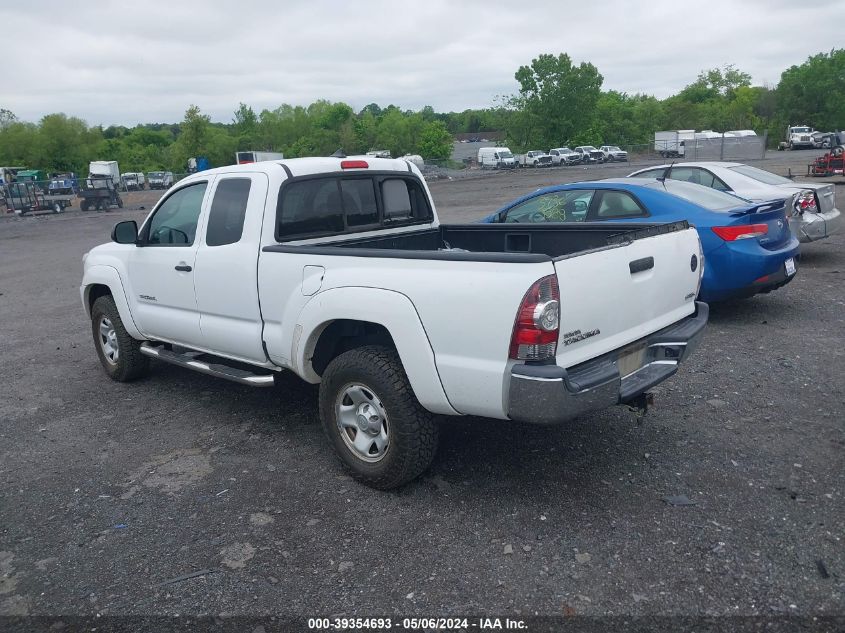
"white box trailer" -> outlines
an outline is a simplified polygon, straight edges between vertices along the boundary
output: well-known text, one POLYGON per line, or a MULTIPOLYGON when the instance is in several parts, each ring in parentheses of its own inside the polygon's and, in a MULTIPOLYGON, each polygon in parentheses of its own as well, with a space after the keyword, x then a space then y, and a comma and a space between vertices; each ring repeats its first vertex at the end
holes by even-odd
POLYGON ((283 153, 278 152, 256 151, 240 151, 236 153, 236 164, 248 164, 266 161, 282 160, 284 157, 283 153))
POLYGON ((89 174, 87 184, 89 188, 104 188, 102 184, 102 179, 107 177, 111 178, 112 183, 116 189, 121 185, 121 175, 117 161, 91 161, 89 165, 89 174), (98 179, 100 182, 99 186, 97 183, 98 179))
POLYGON ((670 131, 655 131, 654 148, 661 156, 668 157, 678 157, 684 155, 684 141, 694 139, 695 137, 695 130, 674 130, 670 131))

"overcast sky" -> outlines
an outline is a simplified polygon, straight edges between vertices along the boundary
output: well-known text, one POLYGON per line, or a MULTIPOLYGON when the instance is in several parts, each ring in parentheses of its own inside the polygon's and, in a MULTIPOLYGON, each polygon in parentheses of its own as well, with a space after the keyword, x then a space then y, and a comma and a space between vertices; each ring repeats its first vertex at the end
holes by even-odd
POLYGON ((598 0, 594 2, 419 0, 385 2, 206 0, 200 3, 154 0, 77 2, 29 0, 0 6, 0 30, 5 57, 0 105, 24 120, 36 121, 45 114, 61 111, 100 125, 181 121, 186 107, 194 102, 215 121, 228 121, 241 100, 258 111, 285 103, 306 105, 320 98, 347 102, 357 110, 370 102, 416 109, 429 104, 439 112, 491 106, 497 96, 516 92, 515 70, 541 53, 568 53, 575 62, 592 61, 604 77, 604 88, 666 97, 693 81, 700 70, 730 63, 751 74, 755 84, 777 84, 782 71, 814 54, 845 45, 845 0, 598 0))

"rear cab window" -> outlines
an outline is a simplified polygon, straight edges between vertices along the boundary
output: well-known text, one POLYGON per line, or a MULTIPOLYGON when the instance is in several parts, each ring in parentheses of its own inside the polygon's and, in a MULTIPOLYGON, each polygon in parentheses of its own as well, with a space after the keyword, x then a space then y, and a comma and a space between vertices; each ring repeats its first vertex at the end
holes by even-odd
POLYGON ((397 226, 430 223, 434 218, 426 193, 418 179, 396 172, 367 174, 350 174, 294 178, 283 185, 280 191, 276 219, 276 239, 280 242, 390 228, 397 226))

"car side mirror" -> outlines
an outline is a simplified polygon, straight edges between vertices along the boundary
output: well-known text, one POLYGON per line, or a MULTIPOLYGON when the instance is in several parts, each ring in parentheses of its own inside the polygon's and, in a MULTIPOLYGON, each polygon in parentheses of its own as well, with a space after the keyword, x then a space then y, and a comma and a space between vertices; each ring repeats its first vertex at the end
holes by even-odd
POLYGON ((119 244, 135 244, 138 236, 138 230, 137 223, 133 220, 118 222, 113 228, 111 235, 111 240, 119 244))

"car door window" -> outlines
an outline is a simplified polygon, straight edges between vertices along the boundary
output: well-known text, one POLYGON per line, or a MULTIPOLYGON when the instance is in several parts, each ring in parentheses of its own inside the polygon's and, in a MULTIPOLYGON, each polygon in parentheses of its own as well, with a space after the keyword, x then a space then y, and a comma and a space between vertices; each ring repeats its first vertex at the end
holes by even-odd
POLYGON ((200 182, 182 188, 170 195, 159 207, 149 222, 145 243, 152 246, 189 246, 193 244, 195 238, 199 216, 202 208, 202 203, 207 186, 207 182, 200 182))
POLYGON ((701 184, 701 169, 690 167, 673 167, 671 170, 671 178, 675 180, 690 182, 696 184, 701 184))
POLYGON ((596 214, 599 219, 604 219, 626 217, 641 217, 646 215, 643 208, 631 195, 626 192, 618 191, 602 191, 596 214))
POLYGON ((711 172, 705 169, 697 167, 673 167, 671 170, 671 179, 676 180, 690 182, 721 191, 730 191, 730 188, 720 179, 711 172))
POLYGON ((235 243, 241 240, 251 184, 251 180, 247 178, 227 178, 218 182, 209 213, 208 224, 206 231, 206 245, 211 246, 221 246, 235 243))
POLYGON ((700 169, 700 184, 719 191, 731 191, 727 184, 710 171, 704 169, 700 169))
POLYGON ((503 221, 510 223, 574 222, 580 222, 585 220, 595 190, 567 190, 544 194, 530 199, 508 210, 503 221))

